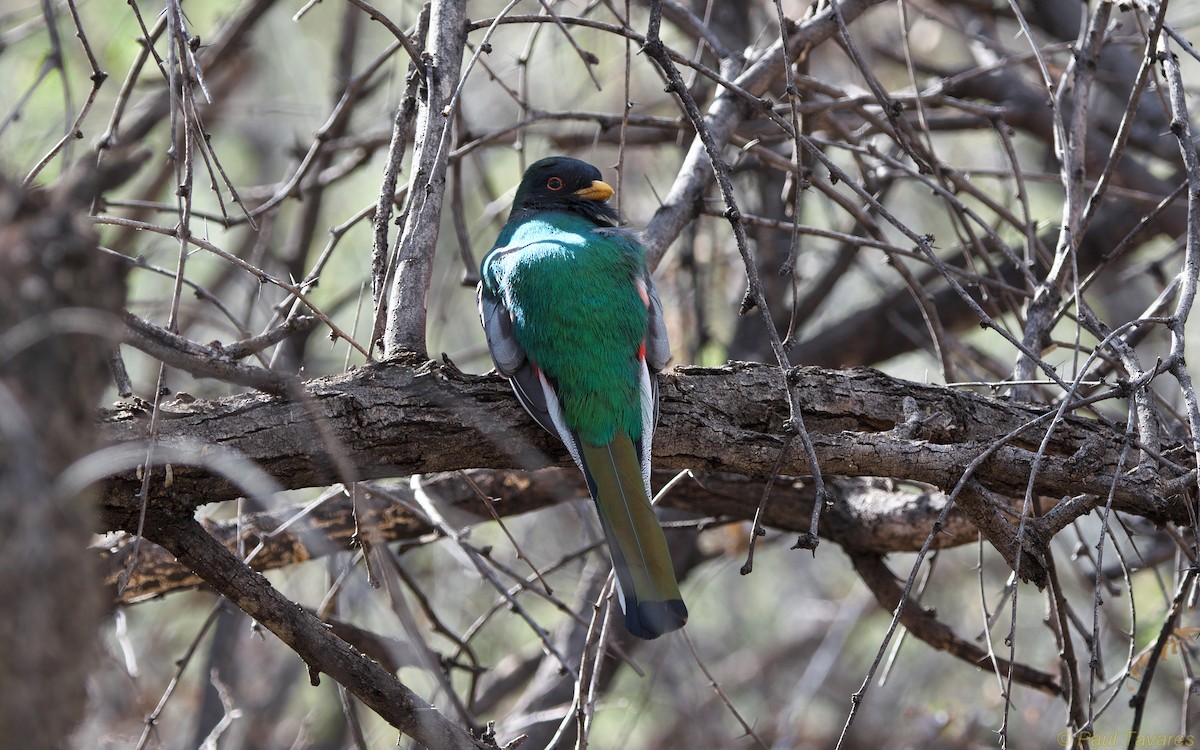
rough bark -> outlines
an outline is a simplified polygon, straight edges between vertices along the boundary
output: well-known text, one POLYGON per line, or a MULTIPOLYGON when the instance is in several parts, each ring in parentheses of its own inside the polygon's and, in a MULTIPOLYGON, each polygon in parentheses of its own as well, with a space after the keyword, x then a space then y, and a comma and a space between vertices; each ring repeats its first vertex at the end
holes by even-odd
MULTIPOLYGON (((239 520, 205 523, 205 530, 228 549, 253 549, 263 544, 250 565, 258 571, 277 569, 352 548, 354 534, 368 527, 376 543, 418 539, 436 531, 423 517, 398 503, 372 503, 368 489, 355 505, 346 493, 338 493, 313 510, 301 505, 245 515, 239 520)), ((823 514, 821 534, 847 550, 870 554, 920 550, 947 501, 944 493, 908 491, 881 480, 842 479, 831 484, 833 498, 823 514)), ((497 514, 506 517, 541 509, 562 501, 587 498, 582 475, 572 467, 525 472, 502 470, 475 470, 422 477, 422 488, 438 498, 442 510, 462 523, 486 522, 492 518, 478 499, 477 490, 491 498, 497 514)), ((175 591, 204 585, 203 579, 160 547, 141 544, 137 567, 121 591, 116 588, 135 546, 135 536, 124 533, 97 548, 111 602, 122 604, 135 603, 175 591)), ((751 519, 765 483, 736 475, 699 475, 674 487, 660 503, 716 519, 751 519)), ((814 497, 811 484, 796 480, 776 483, 763 520, 771 528, 792 532, 808 531, 814 497)), ((962 513, 952 509, 934 540, 935 548, 953 547, 977 539, 977 531, 962 513)), ((390 495, 412 496, 407 485, 387 487, 390 495)), ((656 488, 672 477, 668 472, 656 473, 656 488)))
MULTIPOLYGON (((306 404, 260 394, 239 395, 221 400, 166 404, 159 439, 169 444, 185 437, 235 450, 258 464, 285 488, 320 486, 340 481, 333 458, 324 450, 320 427, 343 447, 360 480, 470 468, 535 468, 568 463, 562 446, 526 418, 501 377, 468 375, 443 364, 408 360, 363 367, 348 374, 311 380, 305 386, 306 404)), ((831 371, 798 367, 791 372, 822 469, 828 475, 886 477, 952 490, 963 476, 964 468, 1009 433, 1018 432, 978 466, 972 478, 1001 496, 1024 497, 1034 458, 1050 421, 1045 410, 987 398, 965 391, 904 381, 870 370, 831 371)), ((660 378, 661 416, 653 455, 657 468, 769 477, 779 456, 788 403, 778 368, 735 362, 720 368, 682 367, 660 378)), ((1114 508, 1161 521, 1188 522, 1188 511, 1182 496, 1169 496, 1178 467, 1165 466, 1154 478, 1140 473, 1113 476, 1126 439, 1123 431, 1094 420, 1069 416, 1054 427, 1032 490, 1048 497, 1114 494, 1114 508)), ((188 514, 200 505, 237 498, 233 485, 185 466, 172 466, 169 487, 162 467, 154 467, 150 504, 168 514, 188 514)), ((137 476, 126 474, 113 477, 102 489, 101 528, 131 529, 137 517, 137 476)), ((103 429, 109 441, 145 440, 149 421, 145 412, 130 407, 105 414, 103 429)), ((781 475, 802 476, 809 472, 802 454, 789 452, 780 466, 781 475)))
POLYGON ((51 192, 25 191, 0 182, 0 600, 8 611, 0 620, 0 671, 13 689, 0 689, 0 738, 18 738, 23 748, 63 747, 85 709, 87 677, 93 662, 100 615, 98 578, 93 556, 86 550, 95 518, 90 501, 57 490, 54 480, 65 467, 92 448, 96 430, 93 410, 108 381, 106 363, 114 342, 102 337, 104 315, 115 315, 124 302, 124 267, 93 251, 96 239, 82 213, 101 185, 102 174, 81 169, 51 192))
POLYGON ((424 94, 418 108, 412 179, 409 184, 407 214, 394 261, 393 283, 389 292, 388 315, 384 347, 389 356, 404 351, 425 353, 427 297, 429 290, 446 186, 446 171, 451 145, 449 134, 466 38, 466 0, 441 0, 432 4, 424 94))

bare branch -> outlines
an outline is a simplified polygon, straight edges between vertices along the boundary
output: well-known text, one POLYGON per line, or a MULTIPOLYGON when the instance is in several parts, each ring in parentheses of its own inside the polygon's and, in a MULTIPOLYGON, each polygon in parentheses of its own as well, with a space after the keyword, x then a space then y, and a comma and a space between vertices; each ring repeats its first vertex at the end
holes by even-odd
MULTIPOLYGON (((409 362, 366 367, 342 376, 309 381, 304 387, 312 404, 307 409, 264 395, 243 395, 217 401, 167 404, 172 416, 159 427, 162 440, 184 434, 239 450, 288 487, 317 486, 339 481, 310 423, 315 417, 327 421, 330 432, 343 443, 361 479, 468 468, 534 468, 567 461, 561 447, 527 420, 499 376, 468 376, 441 364, 409 362)), ((958 482, 962 470, 1000 436, 1013 431, 1018 437, 981 465, 974 478, 994 492, 1022 498, 1043 433, 1040 428, 1054 413, 897 379, 869 370, 834 372, 799 367, 796 390, 820 461, 831 475, 889 477, 950 489, 958 482), (901 437, 893 430, 907 420, 900 404, 904 395, 914 398, 919 412, 930 416, 911 437, 901 437)), ((655 463, 658 467, 767 477, 774 466, 787 413, 775 367, 740 364, 722 368, 680 368, 661 380, 662 419, 655 438, 655 463)), ((1068 417, 1058 423, 1045 446, 1034 492, 1055 497, 1089 494, 1104 498, 1113 488, 1113 508, 1159 520, 1187 520, 1186 507, 1160 494, 1162 485, 1141 475, 1112 476, 1125 441, 1124 433, 1089 420, 1068 417)), ((172 488, 153 500, 180 511, 238 496, 236 489, 182 467, 173 471, 172 488)), ((105 529, 128 528, 132 477, 121 476, 107 484, 102 505, 105 529)), ((110 440, 141 440, 148 423, 136 409, 110 412, 104 429, 110 440)), ((783 475, 800 476, 808 472, 803 455, 790 455, 780 468, 783 475)), ((1180 471, 1165 464, 1162 472, 1180 471)))
POLYGON ((407 195, 406 218, 391 265, 391 287, 388 291, 388 320, 385 332, 384 351, 391 357, 402 351, 425 354, 427 299, 441 218, 442 201, 446 191, 447 167, 452 144, 452 108, 458 85, 466 33, 465 0, 434 0, 430 19, 430 33, 426 51, 430 56, 424 90, 425 96, 418 104, 413 162, 407 195))
POLYGON ((428 747, 474 750, 485 746, 447 719, 372 660, 364 658, 334 634, 312 614, 299 608, 217 542, 193 519, 173 519, 153 513, 147 517, 146 534, 148 539, 160 543, 187 566, 215 585, 220 593, 276 635, 306 661, 313 683, 317 684, 321 671, 329 675, 392 725, 428 747))

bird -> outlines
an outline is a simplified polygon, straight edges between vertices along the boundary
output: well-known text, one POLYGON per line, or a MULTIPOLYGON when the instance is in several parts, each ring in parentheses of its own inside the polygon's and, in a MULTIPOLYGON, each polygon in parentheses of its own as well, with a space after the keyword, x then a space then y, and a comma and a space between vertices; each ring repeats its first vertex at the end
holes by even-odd
POLYGON ((663 319, 663 308, 648 269, 643 246, 636 232, 621 227, 617 211, 606 202, 615 192, 594 165, 575 158, 553 155, 529 165, 516 191, 509 218, 481 263, 477 302, 490 353, 496 370, 508 379, 521 405, 540 425, 561 440, 586 479, 609 548, 627 631, 645 640, 682 628, 688 618, 664 535, 650 503, 651 444, 658 417, 658 374, 672 356, 663 319))

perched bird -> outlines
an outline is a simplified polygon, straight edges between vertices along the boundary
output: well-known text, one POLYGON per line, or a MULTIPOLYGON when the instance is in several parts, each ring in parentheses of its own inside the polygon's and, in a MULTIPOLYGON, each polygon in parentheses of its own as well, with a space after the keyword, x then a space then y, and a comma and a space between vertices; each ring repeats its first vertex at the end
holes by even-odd
POLYGON ((644 250, 634 232, 619 228, 617 212, 605 202, 614 193, 595 166, 570 157, 549 157, 530 165, 519 186, 507 222, 482 262, 478 298, 481 317, 495 368, 509 379, 520 402, 539 424, 560 438, 584 474, 609 546, 626 624, 631 634, 648 640, 684 626, 687 616, 663 533, 649 502, 651 445, 658 414, 657 374, 671 357, 660 303, 646 264, 644 250))

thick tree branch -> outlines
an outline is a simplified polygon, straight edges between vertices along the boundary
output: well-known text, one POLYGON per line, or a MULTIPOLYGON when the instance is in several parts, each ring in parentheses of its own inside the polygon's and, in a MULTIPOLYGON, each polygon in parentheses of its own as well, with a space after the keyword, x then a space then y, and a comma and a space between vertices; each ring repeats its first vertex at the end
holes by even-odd
MULTIPOLYGON (((257 571, 276 569, 352 548, 354 535, 367 527, 376 543, 410 540, 437 533, 433 526, 411 509, 386 499, 376 503, 369 489, 361 485, 357 504, 344 491, 332 495, 315 507, 295 506, 245 515, 242 519, 205 524, 205 530, 229 550, 260 548, 250 564, 257 571)), ((831 503, 825 511, 822 535, 850 551, 873 554, 919 550, 947 500, 938 492, 913 492, 876 480, 842 479, 829 485, 831 503)), ((529 472, 501 470, 475 470, 422 477, 422 485, 454 519, 492 520, 476 493, 487 494, 499 516, 512 516, 587 496, 582 477, 574 468, 552 468, 529 472)), ((171 592, 204 585, 204 580, 160 547, 141 546, 135 571, 120 592, 116 589, 135 547, 135 536, 123 534, 97 548, 113 603, 131 604, 171 592)), ((678 483, 662 500, 662 504, 715 518, 750 519, 764 483, 733 475, 709 475, 678 483)), ((810 483, 776 483, 764 520, 767 526, 784 531, 807 531, 814 497, 810 483)), ((978 533, 964 515, 952 511, 935 540, 935 547, 950 547, 974 541, 978 533)), ((407 484, 388 488, 388 495, 412 496, 407 484)), ((659 487, 672 477, 660 471, 653 482, 659 487)))
POLYGON ((125 299, 125 269, 112 259, 92 253, 97 237, 81 216, 83 207, 121 178, 127 166, 114 160, 112 168, 100 170, 78 165, 47 192, 20 188, 0 176, 0 597, 8 612, 0 621, 0 672, 10 676, 0 694, 0 737, 20 737, 19 743, 28 747, 63 747, 86 712, 88 674, 96 659, 95 634, 101 615, 97 569, 84 549, 94 522, 90 498, 57 491, 53 483, 59 472, 93 448, 97 438, 92 408, 107 384, 106 362, 113 342, 104 335, 125 299))
POLYGON ((446 185, 447 164, 451 146, 452 113, 456 102, 466 31, 465 0, 434 0, 430 17, 430 35, 426 50, 431 56, 426 66, 425 97, 418 107, 412 174, 409 185, 405 224, 394 256, 384 348, 390 356, 402 351, 426 352, 426 294, 429 289, 446 185))
MULTIPOLYGON (((166 443, 184 436, 237 450, 288 488, 328 485, 340 480, 317 435, 315 419, 346 449, 361 480, 469 468, 538 468, 567 462, 560 445, 526 418, 501 377, 466 375, 446 365, 410 360, 367 366, 341 376, 315 379, 304 385, 310 403, 304 406, 262 394, 246 394, 211 402, 167 403, 159 432, 166 443)), ((1023 497, 1031 464, 1049 418, 1045 412, 957 390, 902 381, 872 370, 832 371, 797 368, 799 398, 823 468, 831 475, 886 477, 949 489, 960 480, 962 469, 1002 436, 1025 427, 978 468, 974 480, 1000 496, 1023 497), (916 411, 903 409, 902 398, 912 397, 916 411)), ((766 478, 774 467, 787 410, 777 368, 738 363, 719 368, 679 368, 661 379, 662 415, 655 443, 656 467, 766 478)), ((1158 477, 1132 472, 1113 478, 1125 434, 1094 421, 1069 416, 1054 432, 1034 492, 1051 497, 1105 496, 1114 485, 1113 508, 1155 520, 1188 522, 1183 498, 1164 496, 1167 486, 1183 491, 1187 483, 1166 481, 1182 469, 1164 464, 1158 477)), ((153 468, 149 502, 161 512, 185 516, 200 505, 237 498, 237 488, 191 467, 173 467, 168 488, 162 468, 153 468)), ((105 530, 134 528, 139 509, 135 499, 140 483, 133 474, 113 477, 103 488, 101 525, 105 530)), ((145 440, 149 421, 144 412, 127 409, 107 413, 103 429, 110 441, 145 440)), ((788 477, 808 473, 802 455, 790 456, 779 471, 788 477)))

